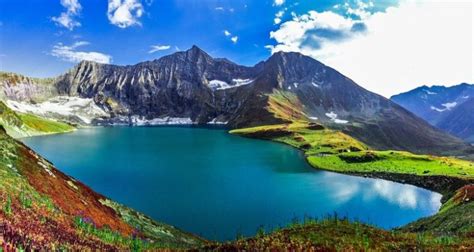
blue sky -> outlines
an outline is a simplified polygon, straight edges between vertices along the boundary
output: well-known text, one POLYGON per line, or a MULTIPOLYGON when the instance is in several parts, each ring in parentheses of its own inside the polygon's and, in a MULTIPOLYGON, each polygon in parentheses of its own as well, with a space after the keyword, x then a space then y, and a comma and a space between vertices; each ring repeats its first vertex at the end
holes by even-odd
MULTIPOLYGON (((179 50, 185 50, 196 44, 214 57, 225 57, 237 63, 251 65, 265 59, 278 50, 297 51, 314 57, 355 78, 371 90, 381 92, 390 92, 377 90, 377 85, 396 85, 399 81, 384 80, 387 84, 365 78, 368 68, 356 69, 335 56, 345 52, 335 52, 334 48, 352 47, 362 39, 370 40, 375 35, 382 36, 374 22, 380 19, 379 24, 386 22, 389 28, 391 20, 398 17, 403 26, 403 13, 396 16, 386 8, 409 12, 416 7, 404 8, 399 1, 368 1, 356 0, 342 1, 320 0, 118 0, 0 0, 0 69, 37 77, 46 77, 61 74, 82 59, 89 59, 121 65, 132 64, 161 57, 179 50)), ((472 71, 463 70, 455 80, 472 81, 472 71)), ((425 11, 431 8, 434 16, 436 9, 431 5, 414 10, 425 11)), ((357 55, 351 55, 351 60, 357 63, 357 55)), ((463 13, 465 18, 473 15, 471 9, 470 13, 463 13)), ((428 78, 413 82, 432 81, 428 78)), ((367 49, 357 48, 351 51, 362 51, 367 49)), ((365 66, 361 56, 359 65, 365 66)), ((441 84, 437 82, 419 84, 441 84)), ((447 78, 437 78, 440 82, 447 78)), ((398 37, 400 41, 408 38, 398 37)))
POLYGON ((78 0, 82 10, 72 18, 81 24, 71 30, 52 20, 66 10, 58 0, 29 0, 25 1, 1 0, 0 4, 2 24, 0 28, 1 40, 0 48, 2 65, 2 70, 14 71, 35 76, 49 76, 59 74, 73 65, 50 54, 56 44, 71 45, 78 41, 86 41, 90 44, 79 47, 81 51, 93 51, 111 55, 113 64, 134 64, 141 61, 153 59, 173 52, 177 49, 184 50, 195 44, 215 57, 226 57, 241 64, 252 65, 270 56, 270 51, 263 46, 275 44, 274 40, 269 37, 269 33, 276 28, 274 21, 275 12, 288 8, 282 20, 291 18, 291 12, 303 13, 309 10, 322 11, 336 5, 338 1, 286 1, 281 5, 276 5, 273 0, 229 0, 225 1, 215 0, 173 0, 135 1, 142 5, 143 16, 135 18, 139 23, 122 28, 110 22, 107 15, 108 2, 104 0, 78 0), (152 45, 171 46, 168 50, 149 53, 152 45), (237 36, 235 44, 231 39, 237 36), (227 30, 231 35, 225 36, 227 30))

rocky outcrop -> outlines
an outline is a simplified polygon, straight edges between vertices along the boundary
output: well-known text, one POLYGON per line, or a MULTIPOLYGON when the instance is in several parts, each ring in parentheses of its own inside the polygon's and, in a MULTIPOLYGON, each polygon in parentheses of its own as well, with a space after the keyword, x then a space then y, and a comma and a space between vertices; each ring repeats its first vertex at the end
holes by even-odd
POLYGON ((57 91, 53 84, 55 80, 51 78, 47 79, 33 78, 14 73, 0 72, 0 99, 5 100, 23 101, 34 102, 40 101, 57 95, 57 91))
POLYGON ((107 109, 113 115, 129 116, 136 115, 151 119, 159 117, 173 117, 190 118, 194 122, 205 123, 219 117, 220 121, 227 121, 229 117, 239 106, 239 101, 244 100, 237 97, 240 93, 234 90, 251 82, 251 78, 256 74, 256 69, 237 65, 227 60, 220 60, 214 59, 196 46, 185 52, 179 52, 153 61, 145 62, 131 66, 119 66, 107 65, 84 61, 64 75, 59 77, 56 83, 59 94, 92 98, 99 104, 107 109))

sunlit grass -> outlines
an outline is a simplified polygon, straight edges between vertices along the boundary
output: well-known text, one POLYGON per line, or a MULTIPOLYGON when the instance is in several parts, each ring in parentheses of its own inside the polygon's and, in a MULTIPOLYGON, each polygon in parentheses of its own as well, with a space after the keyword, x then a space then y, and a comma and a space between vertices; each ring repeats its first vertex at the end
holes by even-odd
POLYGON ((382 151, 372 150, 361 142, 339 131, 327 129, 311 129, 311 124, 304 122, 297 122, 289 124, 273 125, 233 130, 229 133, 245 136, 249 136, 258 137, 260 133, 271 132, 275 134, 272 140, 285 143, 300 149, 304 151, 310 164, 316 168, 339 172, 358 172, 362 173, 379 172, 405 174, 410 174, 420 176, 430 176, 437 175, 467 179, 474 179, 474 164, 471 162, 449 157, 440 157, 428 155, 420 155, 402 151, 382 151), (277 134, 280 132, 285 132, 285 134, 277 134))

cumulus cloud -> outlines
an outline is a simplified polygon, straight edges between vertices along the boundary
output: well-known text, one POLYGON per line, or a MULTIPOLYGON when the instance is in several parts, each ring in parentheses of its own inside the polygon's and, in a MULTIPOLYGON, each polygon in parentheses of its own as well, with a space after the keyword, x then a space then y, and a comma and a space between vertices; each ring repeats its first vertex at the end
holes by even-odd
POLYGON ((238 42, 238 36, 235 36, 231 37, 231 40, 234 44, 238 42))
POLYGON ((284 4, 285 0, 274 0, 274 5, 279 6, 284 4))
POLYGON ((78 41, 71 45, 65 45, 61 43, 54 45, 52 50, 51 55, 61 59, 68 62, 77 63, 83 60, 91 61, 108 64, 112 61, 112 56, 98 52, 94 52, 78 51, 77 48, 84 46, 89 45, 89 42, 85 41, 78 41))
POLYGON ((369 90, 388 96, 425 84, 440 84, 451 85, 463 82, 474 82, 472 37, 473 33, 472 12, 473 2, 454 2, 412 1, 406 0, 381 12, 370 13, 371 4, 359 2, 353 7, 345 5, 333 9, 345 9, 345 15, 331 11, 320 12, 312 11, 302 15, 294 15, 292 20, 282 23, 277 30, 271 32, 269 36, 276 41, 276 45, 267 46, 272 52, 281 51, 296 51, 313 57, 335 68, 369 90))
POLYGON ((108 7, 107 16, 111 24, 115 25, 121 28, 125 28, 136 25, 141 25, 139 18, 143 15, 144 11, 143 5, 140 0, 108 0, 108 7))
POLYGON ((231 36, 231 34, 228 30, 224 30, 224 35, 227 36, 231 36))
POLYGON ((150 50, 149 53, 153 53, 159 51, 167 50, 171 48, 171 46, 169 45, 152 45, 150 50))
POLYGON ((359 21, 355 21, 349 18, 344 17, 336 13, 329 11, 323 12, 309 11, 309 13, 299 16, 294 16, 293 20, 283 23, 277 31, 272 31, 269 36, 280 43, 273 49, 276 51, 288 51, 317 50, 322 48, 324 44, 333 43, 344 40, 356 35, 365 29, 355 28, 353 27, 364 26, 364 24, 359 21))
POLYGON ((57 17, 53 17, 51 18, 57 25, 62 26, 70 30, 72 30, 76 27, 78 27, 82 24, 74 19, 79 15, 82 8, 82 7, 78 1, 79 0, 61 0, 60 2, 61 4, 66 10, 63 12, 57 17))

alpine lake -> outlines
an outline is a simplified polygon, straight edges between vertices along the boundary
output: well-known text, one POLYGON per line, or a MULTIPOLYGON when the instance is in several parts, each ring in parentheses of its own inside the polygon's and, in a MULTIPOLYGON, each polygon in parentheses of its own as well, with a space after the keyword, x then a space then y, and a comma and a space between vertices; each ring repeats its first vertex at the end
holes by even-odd
POLYGON ((325 218, 336 215, 364 222, 387 229, 403 225, 420 218, 436 213, 440 206, 441 195, 418 187, 382 180, 345 175, 314 169, 307 163, 303 154, 290 146, 269 141, 250 139, 232 135, 222 128, 210 127, 159 126, 155 127, 112 127, 80 129, 72 133, 26 138, 21 140, 49 160, 65 173, 84 183, 103 195, 142 212, 157 220, 209 239, 222 241, 235 239, 237 235, 250 236, 255 235, 260 227, 269 230, 308 218, 325 218))

